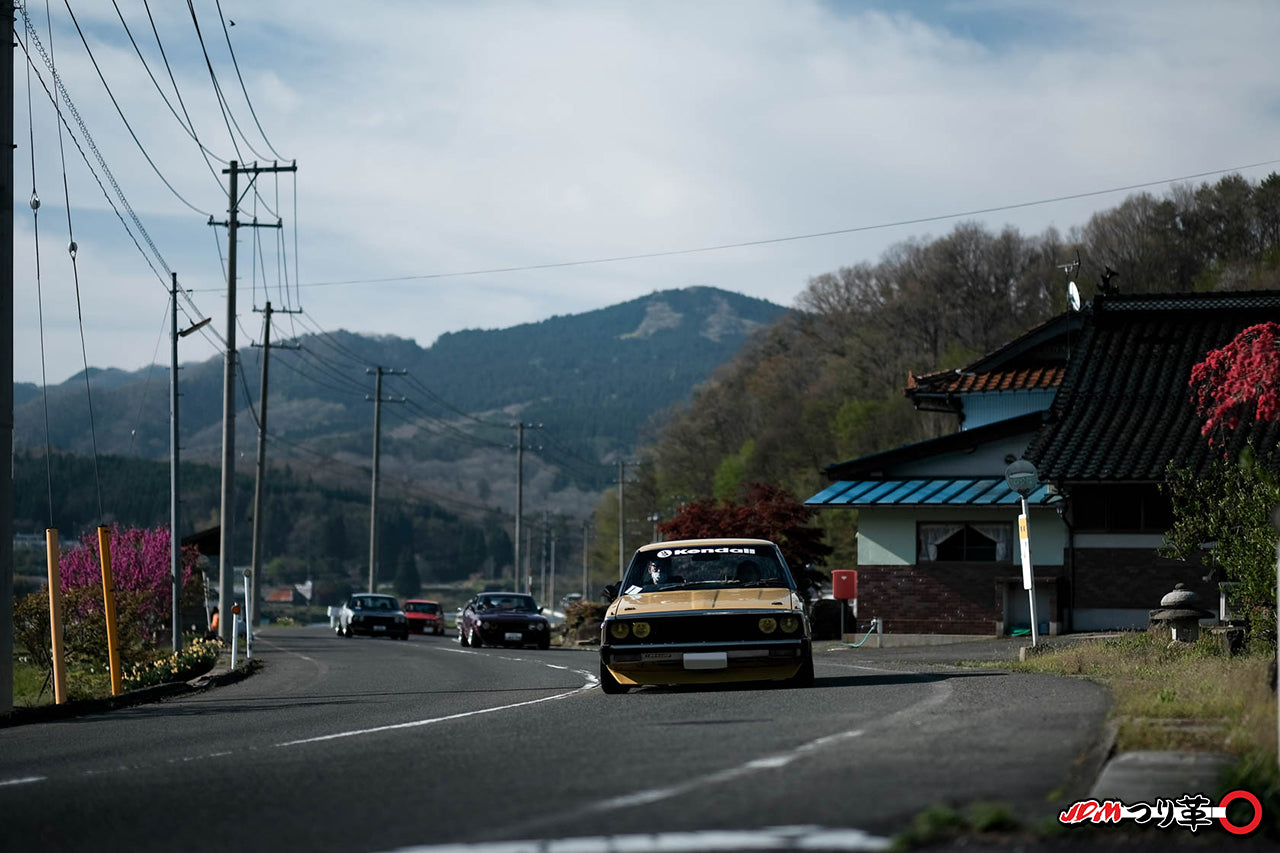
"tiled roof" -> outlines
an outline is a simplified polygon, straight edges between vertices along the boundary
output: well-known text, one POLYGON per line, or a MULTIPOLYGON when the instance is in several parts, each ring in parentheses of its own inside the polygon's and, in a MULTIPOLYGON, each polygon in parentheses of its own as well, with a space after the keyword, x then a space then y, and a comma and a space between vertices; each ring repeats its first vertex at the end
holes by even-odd
POLYGON ((1056 388, 1061 382, 1072 345, 1079 334, 1083 319, 1078 312, 1068 312, 1056 316, 962 368, 908 377, 905 394, 920 403, 921 398, 938 397, 952 398, 955 394, 1049 389, 1056 388))
POLYGON ((1073 346, 1072 357, 1046 423, 1029 445, 1025 456, 1037 466, 1042 482, 1162 481, 1170 461, 1198 470, 1225 449, 1237 449, 1247 438, 1274 447, 1280 438, 1280 424, 1257 425, 1237 431, 1227 448, 1211 448, 1200 433, 1201 421, 1192 407, 1188 384, 1191 368, 1211 350, 1225 345, 1243 328, 1260 322, 1280 321, 1280 291, 1259 291, 1244 293, 1165 294, 1098 296, 1087 310, 1085 327, 1073 346))
POLYGON ((913 392, 946 393, 968 393, 1025 390, 1038 390, 1054 388, 1061 384, 1065 371, 1065 366, 1039 366, 1039 367, 981 373, 954 370, 908 378, 908 395, 913 392))

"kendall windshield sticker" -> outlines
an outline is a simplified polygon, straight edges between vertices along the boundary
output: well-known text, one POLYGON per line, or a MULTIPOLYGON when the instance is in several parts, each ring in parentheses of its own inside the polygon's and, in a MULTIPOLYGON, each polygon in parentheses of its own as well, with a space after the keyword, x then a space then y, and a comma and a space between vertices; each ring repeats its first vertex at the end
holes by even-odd
POLYGON ((678 556, 702 554, 739 554, 754 555, 758 553, 757 549, 748 547, 720 547, 708 548, 690 548, 664 549, 657 552, 657 558, 668 558, 672 556, 678 556))

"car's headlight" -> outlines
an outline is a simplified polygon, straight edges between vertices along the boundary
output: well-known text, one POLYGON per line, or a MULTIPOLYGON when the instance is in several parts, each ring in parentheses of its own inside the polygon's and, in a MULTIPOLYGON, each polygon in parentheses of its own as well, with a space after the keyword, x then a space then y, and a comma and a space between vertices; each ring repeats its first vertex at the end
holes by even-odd
POLYGON ((529 626, 530 630, 542 630, 546 629, 547 625, 545 622, 534 621, 536 622, 531 622, 529 626))
POLYGON ((610 634, 614 639, 621 640, 627 638, 631 631, 630 625, 625 622, 613 622, 610 626, 610 634))
POLYGON ((396 616, 396 623, 402 623, 406 622, 406 617, 402 614, 396 616))
POLYGON ((642 639, 648 637, 651 629, 649 623, 645 622, 636 622, 632 624, 632 630, 635 636, 642 639))
POLYGON ((765 634, 771 634, 777 630, 778 624, 777 620, 772 617, 761 617, 758 622, 758 626, 760 631, 765 634))
POLYGON ((482 628, 487 629, 491 627, 490 623, 486 620, 480 620, 479 625, 482 628))
POLYGON ((799 630, 801 623, 800 619, 796 616, 783 616, 779 623, 781 629, 784 633, 791 634, 799 630))

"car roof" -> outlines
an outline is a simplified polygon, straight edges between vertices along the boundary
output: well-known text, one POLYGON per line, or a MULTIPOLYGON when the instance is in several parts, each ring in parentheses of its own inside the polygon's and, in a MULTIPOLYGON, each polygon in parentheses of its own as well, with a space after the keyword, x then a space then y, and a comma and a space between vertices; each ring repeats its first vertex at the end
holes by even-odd
POLYGON ((410 599, 405 599, 404 603, 417 603, 438 604, 439 602, 435 600, 427 599, 412 598, 410 599))
POLYGON ((696 539, 690 539, 656 542, 641 546, 637 551, 644 552, 664 549, 694 547, 708 547, 749 545, 773 548, 776 544, 769 540, 750 538, 700 538, 696 539))

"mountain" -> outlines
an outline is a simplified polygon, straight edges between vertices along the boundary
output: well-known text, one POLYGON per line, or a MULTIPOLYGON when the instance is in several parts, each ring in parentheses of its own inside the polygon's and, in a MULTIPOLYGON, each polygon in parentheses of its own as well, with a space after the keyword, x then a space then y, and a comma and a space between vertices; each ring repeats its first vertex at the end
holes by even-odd
MULTIPOLYGON (((589 511, 601 489, 613 481, 612 459, 626 458, 643 438, 645 429, 736 353, 752 331, 775 321, 786 309, 765 301, 706 286, 657 292, 619 305, 498 330, 469 330, 443 335, 426 349, 405 338, 324 331, 271 343, 268 389, 269 463, 289 463, 316 478, 367 486, 372 445, 374 368, 382 367, 382 471, 386 478, 411 484, 448 503, 514 508, 514 423, 525 422, 524 486, 527 506, 580 516, 589 511)), ((155 365, 135 372, 91 369, 92 430, 83 373, 48 390, 48 437, 54 450, 89 455, 96 443, 98 453, 164 460, 169 454, 168 366, 155 365)), ((217 357, 181 368, 181 446, 184 460, 216 462, 221 452, 223 361, 217 357)), ((256 442, 262 348, 243 346, 236 435, 237 473, 251 473, 256 442)), ((44 398, 36 385, 15 384, 15 448, 42 453, 46 442, 44 398)))

